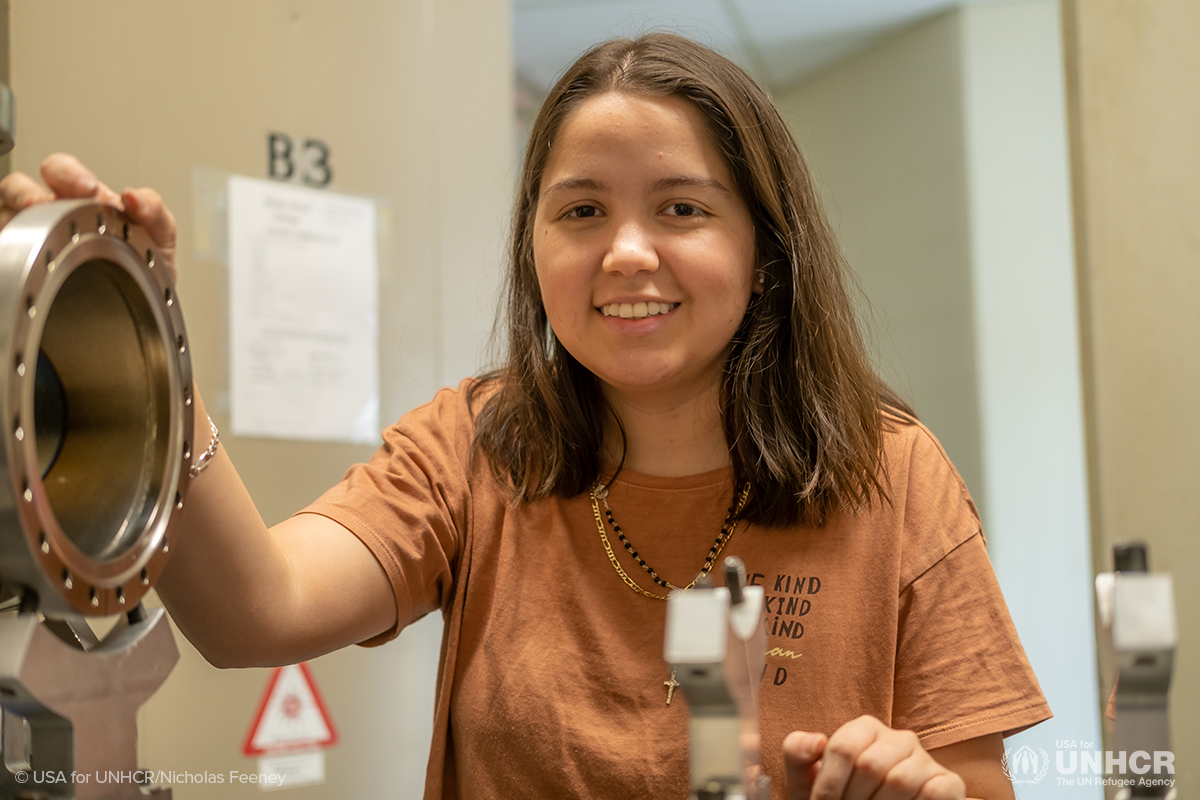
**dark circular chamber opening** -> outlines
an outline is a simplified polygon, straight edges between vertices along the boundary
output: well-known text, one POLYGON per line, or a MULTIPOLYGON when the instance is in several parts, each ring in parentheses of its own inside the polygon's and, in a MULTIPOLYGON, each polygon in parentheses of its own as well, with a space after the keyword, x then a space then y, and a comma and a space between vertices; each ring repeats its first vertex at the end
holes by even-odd
POLYGON ((34 422, 38 460, 48 501, 62 530, 82 553, 100 562, 117 558, 135 545, 154 515, 164 481, 170 479, 168 460, 170 421, 168 356, 150 302, 132 276, 111 261, 97 259, 80 264, 65 280, 50 306, 43 331, 34 380, 34 422))
POLYGON ((36 443, 40 475, 44 478, 55 462, 61 449, 66 422, 65 393, 56 370, 44 350, 39 350, 35 372, 34 401, 36 443))

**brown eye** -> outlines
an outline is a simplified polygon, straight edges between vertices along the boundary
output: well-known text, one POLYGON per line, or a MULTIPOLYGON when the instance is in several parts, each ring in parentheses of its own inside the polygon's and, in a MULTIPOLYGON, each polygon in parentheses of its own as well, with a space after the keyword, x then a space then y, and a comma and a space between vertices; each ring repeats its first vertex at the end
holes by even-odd
POLYGON ((669 215, 684 217, 696 216, 702 213, 697 207, 686 203, 674 203, 667 207, 666 212, 669 215))
POLYGON ((588 205, 584 205, 574 208, 568 212, 567 216, 581 218, 590 218, 598 215, 598 210, 596 207, 588 205))

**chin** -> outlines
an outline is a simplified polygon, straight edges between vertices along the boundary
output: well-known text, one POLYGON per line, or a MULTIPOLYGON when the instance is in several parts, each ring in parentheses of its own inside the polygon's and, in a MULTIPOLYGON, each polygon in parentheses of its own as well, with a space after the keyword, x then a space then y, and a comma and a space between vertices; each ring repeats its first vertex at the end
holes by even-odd
POLYGON ((670 392, 685 391, 694 394, 701 394, 707 382, 694 376, 689 377, 669 372, 637 370, 621 372, 600 378, 610 390, 622 393, 670 392))

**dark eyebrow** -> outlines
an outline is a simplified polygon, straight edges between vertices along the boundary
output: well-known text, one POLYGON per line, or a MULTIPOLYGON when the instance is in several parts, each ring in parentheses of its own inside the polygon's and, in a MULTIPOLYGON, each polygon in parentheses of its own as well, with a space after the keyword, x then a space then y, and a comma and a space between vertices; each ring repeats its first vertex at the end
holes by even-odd
POLYGON ((729 189, 717 179, 684 175, 682 176, 673 176, 661 179, 653 183, 650 188, 651 193, 655 193, 681 187, 701 187, 715 189, 727 195, 732 195, 729 189))
MULTIPOLYGON (((683 175, 662 178, 650 185, 649 190, 651 194, 682 187, 699 187, 712 188, 732 197, 732 192, 726 186, 716 179, 694 176, 683 175)), ((580 177, 573 177, 564 179, 553 184, 542 191, 541 198, 561 190, 586 190, 598 192, 607 192, 610 188, 605 184, 592 178, 580 177)))
POLYGON ((591 178, 573 177, 556 182, 542 191, 540 196, 544 197, 561 190, 576 190, 581 189, 599 192, 604 192, 608 191, 608 187, 604 184, 591 178))

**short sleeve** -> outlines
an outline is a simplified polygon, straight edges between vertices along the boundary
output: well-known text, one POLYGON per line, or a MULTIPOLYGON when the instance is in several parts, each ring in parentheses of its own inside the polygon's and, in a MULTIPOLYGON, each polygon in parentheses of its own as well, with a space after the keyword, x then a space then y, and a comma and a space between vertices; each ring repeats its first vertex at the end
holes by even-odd
POLYGON ((915 731, 926 748, 935 748, 998 732, 1009 735, 1052 716, 1020 643, 979 533, 962 542, 901 590, 892 724, 896 727, 915 731))
POLYGON ((371 647, 394 638, 402 628, 434 610, 447 608, 451 602, 456 561, 470 518, 469 462, 471 423, 465 382, 457 391, 441 390, 431 402, 410 412, 383 432, 384 443, 367 463, 352 466, 340 482, 299 513, 316 513, 334 520, 354 533, 371 551, 387 574, 397 603, 398 627, 362 643, 371 647))

